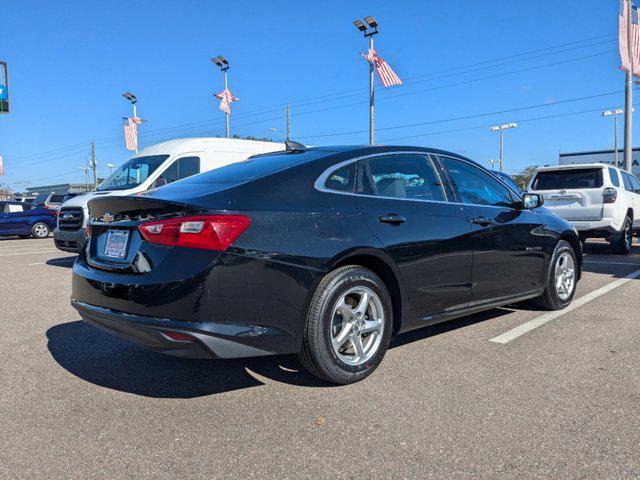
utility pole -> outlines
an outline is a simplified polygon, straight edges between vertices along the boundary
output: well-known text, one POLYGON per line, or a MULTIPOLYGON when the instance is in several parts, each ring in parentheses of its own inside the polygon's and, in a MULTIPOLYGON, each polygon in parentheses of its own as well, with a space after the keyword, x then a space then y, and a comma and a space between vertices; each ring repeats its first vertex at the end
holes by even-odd
POLYGON ((625 113, 624 136, 624 169, 630 173, 632 170, 632 155, 633 151, 632 138, 632 90, 633 68, 633 58, 632 25, 632 10, 633 6, 630 0, 626 0, 627 16, 627 42, 629 58, 629 69, 626 73, 625 80, 625 113))
POLYGON ((619 158, 618 151, 619 153, 618 142, 618 116, 624 113, 624 109, 616 109, 612 110, 607 110, 602 112, 602 116, 608 117, 609 116, 614 116, 614 150, 615 166, 620 168, 619 158))
POLYGON ((289 140, 290 140, 290 104, 287 104, 286 113, 286 139, 289 140))
MULTIPOLYGON (((369 109, 369 142, 372 146, 374 143, 374 74, 374 67, 373 58, 369 62, 369 109)), ((368 55, 373 55, 374 47, 373 35, 378 34, 378 24, 372 16, 368 16, 363 19, 368 25, 370 29, 359 19, 354 22, 355 26, 364 34, 364 36, 369 38, 369 50, 368 55)))
POLYGON ((95 153, 94 142, 91 142, 91 162, 90 164, 93 171, 93 181, 94 187, 92 188, 96 189, 97 187, 97 165, 95 157, 95 153))
POLYGON ((499 172, 503 172, 504 168, 504 130, 515 128, 517 128, 517 123, 509 123, 501 125, 492 127, 491 126, 490 131, 495 132, 500 132, 500 158, 499 162, 500 168, 499 172))
POLYGON ((81 166, 83 167, 78 167, 78 168, 83 170, 85 175, 85 191, 88 192, 90 191, 89 180, 88 172, 90 168, 86 166, 81 166))

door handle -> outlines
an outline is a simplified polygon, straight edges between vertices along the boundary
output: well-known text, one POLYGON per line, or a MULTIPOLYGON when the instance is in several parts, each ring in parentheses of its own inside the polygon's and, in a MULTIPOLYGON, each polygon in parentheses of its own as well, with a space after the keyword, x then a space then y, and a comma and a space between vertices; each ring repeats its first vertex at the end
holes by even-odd
POLYGON ((391 224, 392 225, 397 226, 405 222, 406 222, 406 218, 402 216, 395 214, 388 214, 378 217, 380 222, 383 223, 391 224))
POLYGON ((494 224, 494 221, 487 218, 483 216, 479 216, 471 219, 471 223, 472 223, 485 227, 494 224))

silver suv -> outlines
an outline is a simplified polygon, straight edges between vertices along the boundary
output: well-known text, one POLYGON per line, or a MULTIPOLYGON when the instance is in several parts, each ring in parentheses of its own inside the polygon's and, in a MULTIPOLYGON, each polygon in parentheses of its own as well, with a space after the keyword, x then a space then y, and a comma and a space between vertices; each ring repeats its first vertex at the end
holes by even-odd
POLYGON ((547 209, 570 222, 578 232, 583 241, 589 238, 606 238, 615 254, 628 254, 631 250, 633 235, 640 230, 640 182, 633 174, 606 164, 574 164, 539 168, 530 183, 528 191, 543 195, 547 209))

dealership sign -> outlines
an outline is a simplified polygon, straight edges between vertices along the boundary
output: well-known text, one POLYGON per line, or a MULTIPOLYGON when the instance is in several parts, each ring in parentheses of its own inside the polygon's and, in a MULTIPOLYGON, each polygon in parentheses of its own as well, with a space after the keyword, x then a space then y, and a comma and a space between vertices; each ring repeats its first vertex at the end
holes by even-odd
POLYGON ((6 62, 0 61, 0 113, 9 113, 9 105, 8 82, 8 71, 6 62))

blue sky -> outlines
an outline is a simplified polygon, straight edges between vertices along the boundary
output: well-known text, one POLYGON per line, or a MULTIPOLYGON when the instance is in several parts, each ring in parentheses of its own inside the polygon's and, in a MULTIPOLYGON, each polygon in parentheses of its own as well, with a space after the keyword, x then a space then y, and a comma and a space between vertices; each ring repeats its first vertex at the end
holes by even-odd
POLYGON ((230 59, 230 89, 242 100, 232 105, 232 134, 283 137, 285 103, 292 103, 292 137, 313 145, 368 142, 368 65, 357 53, 366 49, 366 41, 351 21, 372 14, 381 25, 375 48, 405 81, 405 85, 384 89, 377 81, 376 138, 380 143, 426 145, 462 153, 484 164, 498 157, 498 137, 486 128, 495 123, 519 121, 519 128, 506 133, 506 171, 514 172, 529 164, 554 164, 559 152, 612 148, 614 124, 594 110, 623 105, 623 93, 564 103, 555 102, 622 91, 625 83, 616 48, 618 0, 478 2, 474 0, 424 1, 204 1, 54 1, 4 0, 0 7, 0 59, 9 61, 12 114, 0 116, 0 153, 5 159, 5 175, 0 181, 16 188, 84 179, 78 167, 85 164, 91 140, 95 140, 100 175, 106 174, 106 163, 122 163, 129 154, 124 147, 121 118, 131 112, 121 93, 131 89, 139 97, 139 115, 147 121, 141 128, 140 143, 145 146, 175 137, 224 135, 224 116, 212 94, 222 90, 222 75, 208 59, 220 53, 230 59), (450 121, 445 120, 538 105, 544 107, 450 121), (589 110, 594 112, 537 120, 532 119, 589 110), (321 135, 355 131, 364 133, 328 136, 321 135), (387 128, 418 123, 423 125, 393 129, 387 128))

